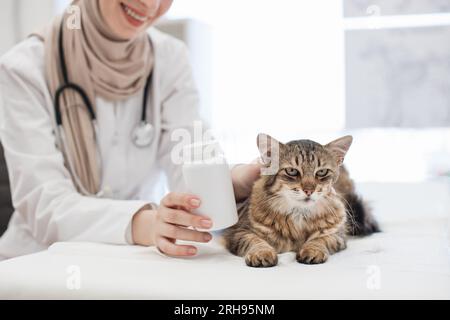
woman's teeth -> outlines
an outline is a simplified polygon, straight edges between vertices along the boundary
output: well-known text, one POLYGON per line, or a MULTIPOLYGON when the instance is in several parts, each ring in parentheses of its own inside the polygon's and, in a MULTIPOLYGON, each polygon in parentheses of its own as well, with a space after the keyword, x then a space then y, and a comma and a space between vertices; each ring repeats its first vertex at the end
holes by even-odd
POLYGON ((133 10, 131 8, 124 4, 122 4, 124 9, 125 13, 134 19, 138 21, 143 22, 147 21, 147 17, 143 16, 140 15, 133 10))

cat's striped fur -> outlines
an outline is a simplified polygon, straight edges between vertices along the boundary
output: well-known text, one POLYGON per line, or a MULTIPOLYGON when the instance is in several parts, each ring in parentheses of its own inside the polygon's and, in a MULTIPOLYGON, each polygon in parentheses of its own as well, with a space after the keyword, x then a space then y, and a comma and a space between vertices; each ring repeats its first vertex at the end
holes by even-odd
POLYGON ((330 255, 346 248, 346 235, 364 235, 379 231, 378 226, 365 205, 355 193, 354 185, 347 172, 342 166, 343 159, 351 144, 352 138, 348 136, 337 140, 325 146, 308 140, 293 141, 283 145, 268 135, 260 135, 258 141, 265 139, 268 143, 259 147, 263 158, 270 159, 277 155, 279 162, 274 174, 262 176, 255 184, 250 197, 239 210, 239 223, 225 231, 224 238, 226 246, 231 253, 244 257, 247 265, 254 267, 269 267, 277 264, 277 253, 295 251, 298 262, 310 264, 324 263, 330 255), (276 154, 270 154, 270 150, 277 150, 276 154), (271 149, 274 145, 278 149, 271 149))

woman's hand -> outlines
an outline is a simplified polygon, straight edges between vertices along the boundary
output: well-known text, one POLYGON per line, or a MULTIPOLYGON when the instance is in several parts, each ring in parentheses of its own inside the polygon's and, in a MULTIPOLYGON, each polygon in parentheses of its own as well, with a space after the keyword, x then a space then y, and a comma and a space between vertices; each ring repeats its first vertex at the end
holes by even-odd
POLYGON ((262 165, 256 162, 251 164, 244 164, 238 165, 233 168, 231 173, 234 190, 236 201, 240 202, 244 200, 249 197, 254 183, 260 176, 260 172, 262 165))
POLYGON ((177 245, 176 241, 181 240, 207 243, 213 238, 210 233, 187 229, 187 227, 194 227, 204 229, 210 229, 212 226, 212 221, 208 218, 192 214, 191 210, 200 207, 200 200, 197 196, 179 193, 169 193, 161 202, 160 207, 156 210, 142 210, 135 215, 132 222, 133 240, 137 245, 149 246, 156 245, 161 252, 168 255, 180 257, 187 256, 194 256, 197 252, 197 247, 189 245, 177 245))

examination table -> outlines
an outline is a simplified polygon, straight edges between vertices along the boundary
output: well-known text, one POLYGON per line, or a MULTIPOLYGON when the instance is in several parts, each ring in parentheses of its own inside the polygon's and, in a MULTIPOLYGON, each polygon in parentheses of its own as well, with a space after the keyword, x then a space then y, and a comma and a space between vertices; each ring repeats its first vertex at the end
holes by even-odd
POLYGON ((85 243, 56 243, 46 251, 5 261, 0 263, 0 299, 215 299, 398 299, 450 299, 450 261, 448 231, 449 201, 448 189, 445 183, 431 182, 427 184, 363 184, 358 187, 366 197, 372 201, 375 212, 382 225, 383 232, 366 238, 350 239, 346 250, 332 256, 327 263, 320 265, 303 265, 296 262, 294 253, 280 254, 278 267, 263 269, 248 268, 243 259, 229 254, 220 244, 220 235, 216 234, 212 243, 199 246, 199 256, 187 259, 177 259, 164 256, 153 248, 132 247, 85 243))

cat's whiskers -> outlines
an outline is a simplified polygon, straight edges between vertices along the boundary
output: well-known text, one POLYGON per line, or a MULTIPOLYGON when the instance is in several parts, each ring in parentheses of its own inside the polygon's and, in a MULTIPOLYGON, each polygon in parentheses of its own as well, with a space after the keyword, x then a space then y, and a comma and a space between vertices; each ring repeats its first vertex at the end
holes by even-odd
MULTIPOLYGON (((333 209, 329 201, 323 201, 322 204, 324 207, 327 213, 331 214, 335 212, 335 209, 333 209)), ((329 199, 324 199, 327 200, 329 199)))
POLYGON ((343 202, 347 212, 348 212, 347 217, 348 218, 350 219, 350 223, 347 224, 347 227, 350 227, 352 232, 353 233, 354 233, 356 229, 357 223, 355 219, 355 216, 353 208, 349 203, 343 196, 336 192, 334 194, 335 198, 336 197, 341 201, 343 202))

